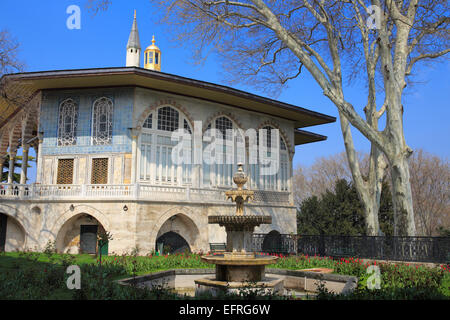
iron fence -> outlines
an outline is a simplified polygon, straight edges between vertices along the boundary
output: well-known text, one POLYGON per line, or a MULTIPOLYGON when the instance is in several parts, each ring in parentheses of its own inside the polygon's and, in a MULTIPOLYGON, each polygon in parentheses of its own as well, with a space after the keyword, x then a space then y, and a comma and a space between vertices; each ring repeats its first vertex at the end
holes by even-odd
POLYGON ((444 263, 450 264, 450 237, 396 237, 374 236, 362 236, 302 235, 280 234, 275 232, 267 234, 253 234, 253 251, 257 252, 291 254, 299 254, 325 256, 330 256, 334 258, 348 257, 352 257, 381 260, 444 263))
POLYGON ((349 256, 361 258, 398 261, 423 262, 450 263, 450 237, 396 237, 374 236, 336 236, 304 235, 298 237, 297 244, 297 253, 302 254, 338 257, 345 257, 349 256))
POLYGON ((254 252, 275 253, 286 254, 294 254, 297 252, 296 247, 295 235, 283 234, 277 233, 259 234, 253 234, 253 242, 252 244, 254 252))

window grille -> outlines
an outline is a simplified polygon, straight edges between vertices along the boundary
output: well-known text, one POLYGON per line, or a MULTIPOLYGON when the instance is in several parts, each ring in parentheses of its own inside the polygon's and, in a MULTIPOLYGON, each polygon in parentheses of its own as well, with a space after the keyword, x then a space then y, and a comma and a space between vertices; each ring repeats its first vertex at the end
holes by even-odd
POLYGON ((106 145, 112 143, 112 120, 113 104, 111 100, 105 97, 103 97, 94 101, 92 122, 93 124, 93 145, 106 145))
POLYGON ((177 130, 179 127, 179 112, 176 110, 170 107, 163 107, 158 110, 158 130, 169 131, 171 132, 177 130))
POLYGON ((74 182, 73 181, 74 159, 58 159, 57 185, 58 184, 71 184, 74 182))
POLYGON ((232 134, 228 131, 227 133, 227 130, 231 130, 233 129, 233 125, 231 120, 225 117, 219 117, 221 118, 217 118, 215 122, 216 126, 216 129, 222 133, 222 138, 227 140, 231 140, 232 136, 232 134))
POLYGON ((108 158, 95 158, 97 159, 93 159, 92 165, 91 184, 107 184, 108 178, 108 158))
POLYGON ((57 142, 58 146, 68 146, 76 144, 76 135, 78 116, 78 106, 73 99, 67 99, 61 103, 59 110, 58 135, 57 142))
POLYGON ((144 128, 152 129, 152 117, 153 119, 152 115, 154 114, 150 114, 145 121, 143 125, 144 128))
POLYGON ((193 134, 192 133, 191 129, 187 121, 185 119, 184 121, 184 128, 189 134, 193 134))

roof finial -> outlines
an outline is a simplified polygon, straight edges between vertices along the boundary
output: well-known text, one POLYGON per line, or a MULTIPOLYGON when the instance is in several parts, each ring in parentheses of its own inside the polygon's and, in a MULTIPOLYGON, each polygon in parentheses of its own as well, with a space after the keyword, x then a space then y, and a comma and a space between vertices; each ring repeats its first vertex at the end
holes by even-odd
POLYGON ((134 19, 136 19, 136 10, 134 10, 134 19))
POLYGON ((153 34, 152 40, 152 44, 155 45, 155 37, 153 34))

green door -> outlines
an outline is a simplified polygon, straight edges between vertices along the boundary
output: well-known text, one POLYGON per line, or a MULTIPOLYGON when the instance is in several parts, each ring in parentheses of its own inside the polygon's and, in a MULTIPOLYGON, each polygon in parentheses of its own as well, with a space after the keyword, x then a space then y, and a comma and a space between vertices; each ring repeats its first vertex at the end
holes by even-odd
POLYGON ((108 243, 107 243, 101 248, 101 252, 102 256, 107 256, 108 254, 108 243))

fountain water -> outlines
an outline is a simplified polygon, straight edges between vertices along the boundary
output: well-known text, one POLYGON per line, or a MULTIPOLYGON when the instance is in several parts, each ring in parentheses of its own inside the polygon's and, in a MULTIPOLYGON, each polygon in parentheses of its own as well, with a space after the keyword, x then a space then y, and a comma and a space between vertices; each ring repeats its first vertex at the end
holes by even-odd
POLYGON ((195 280, 197 295, 206 292, 216 296, 219 291, 231 292, 250 287, 263 290, 264 292, 275 293, 283 290, 283 282, 281 279, 269 278, 265 276, 265 266, 276 262, 278 257, 257 255, 252 251, 252 237, 254 228, 262 224, 272 224, 272 216, 252 215, 245 215, 244 210, 244 203, 253 198, 255 192, 243 188, 248 179, 243 170, 243 165, 239 162, 237 171, 232 177, 238 188, 225 192, 227 198, 236 203, 236 215, 223 215, 209 216, 207 221, 211 224, 218 224, 224 227, 227 233, 226 248, 226 252, 220 255, 210 255, 201 257, 203 260, 216 266, 215 279, 208 278, 195 280))

